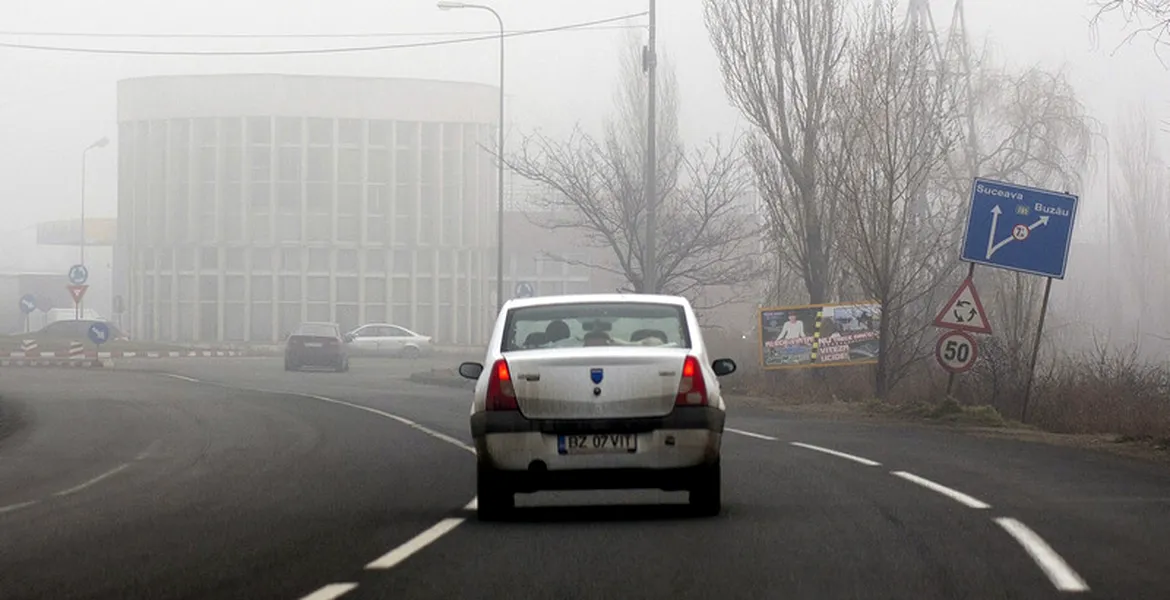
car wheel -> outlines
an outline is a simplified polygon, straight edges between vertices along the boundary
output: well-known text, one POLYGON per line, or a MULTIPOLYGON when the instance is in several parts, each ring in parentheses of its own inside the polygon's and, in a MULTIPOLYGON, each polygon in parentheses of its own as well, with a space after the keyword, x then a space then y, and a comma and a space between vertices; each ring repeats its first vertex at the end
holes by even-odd
POLYGON ((284 367, 285 371, 293 371, 297 370, 297 369, 296 365, 295 365, 288 360, 286 358, 284 367))
POLYGON ((411 346, 412 347, 407 347, 403 350, 403 354, 404 358, 411 359, 417 359, 421 355, 419 348, 411 346))
POLYGON ((495 521, 503 519, 514 506, 514 493, 503 485, 498 474, 488 467, 481 466, 477 468, 477 516, 480 521, 495 521))
POLYGON ((711 465, 703 467, 701 473, 691 488, 689 494, 689 505, 701 516, 717 516, 721 511, 721 464, 717 462, 711 465))

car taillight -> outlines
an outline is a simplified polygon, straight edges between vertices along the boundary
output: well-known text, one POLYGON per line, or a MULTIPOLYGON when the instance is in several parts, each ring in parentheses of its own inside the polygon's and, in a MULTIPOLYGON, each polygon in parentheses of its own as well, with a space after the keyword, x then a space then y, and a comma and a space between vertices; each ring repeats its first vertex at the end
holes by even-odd
POLYGON ((693 356, 687 356, 684 362, 678 391, 675 402, 675 406, 703 406, 708 404, 707 393, 701 367, 697 358, 693 356))
POLYGON ((485 407, 488 411, 518 410, 518 406, 508 364, 504 359, 498 359, 492 366, 487 387, 485 407))

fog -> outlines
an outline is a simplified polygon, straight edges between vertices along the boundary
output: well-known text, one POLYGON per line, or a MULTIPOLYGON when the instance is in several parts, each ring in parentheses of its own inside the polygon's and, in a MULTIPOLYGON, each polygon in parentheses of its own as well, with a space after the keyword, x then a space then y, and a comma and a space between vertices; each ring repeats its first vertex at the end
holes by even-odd
MULTIPOLYGON (((75 247, 36 245, 35 225, 44 221, 79 217, 82 151, 96 139, 110 137, 111 145, 88 152, 85 198, 88 217, 117 217, 119 140, 117 83, 124 79, 160 75, 261 73, 433 79, 496 85, 497 43, 491 39, 471 43, 350 53, 280 56, 150 56, 0 47, 6 84, 0 102, 0 162, 4 167, 0 186, 7 217, 0 246, 0 269, 6 272, 43 271, 63 273, 75 259, 75 247)), ((172 51, 280 50, 401 44, 493 34, 496 24, 487 12, 472 10, 439 11, 430 0, 259 1, 243 4, 221 0, 161 5, 147 0, 99 2, 72 1, 5 4, 2 43, 71 48, 172 51), (305 37, 179 37, 191 34, 208 34, 305 37), (109 34, 149 34, 156 37, 113 37, 109 34), (310 37, 323 35, 361 34, 354 37, 310 37)), ((1169 116, 1170 76, 1147 38, 1125 39, 1132 26, 1116 15, 1093 28, 1094 6, 1066 0, 978 0, 965 3, 969 37, 975 49, 987 48, 996 59, 1020 68, 1035 65, 1067 75, 1088 115, 1102 123, 1114 155, 1115 197, 1127 194, 1118 157, 1127 143, 1121 132, 1142 128, 1126 119, 1142 110, 1154 126, 1169 116)), ((623 57, 630 34, 644 37, 644 15, 588 28, 513 37, 507 40, 507 152, 517 151, 520 137, 536 132, 553 140, 568 137, 576 128, 599 137, 614 114, 623 57)), ((734 140, 752 129, 726 95, 719 59, 711 45, 699 0, 659 1, 659 50, 677 77, 677 137, 687 146, 700 146, 712 139, 734 140)), ((1099 259, 1106 218, 1105 146, 1096 142, 1092 151, 1095 167, 1080 172, 1082 201, 1069 276, 1054 288, 1055 327, 1068 327, 1115 304, 1119 298, 1105 293, 1144 276, 1121 267, 1130 263, 1118 241, 1107 262, 1099 259)), ((645 12, 645 0, 493 0, 509 31, 551 28, 645 12)), ((746 308, 721 320, 721 326, 748 331, 754 307, 766 303, 761 286, 734 301, 746 308)), ((1149 321, 1152 299, 1139 300, 1130 293, 1116 311, 1124 322, 1149 321)), ((509 203, 522 204, 534 183, 508 173, 509 203)), ((939 30, 951 23, 953 1, 929 2, 939 30)), ((1166 134, 1156 130, 1147 142, 1149 152, 1166 152, 1166 134)), ((1139 334, 1108 326, 1121 344, 1139 334)), ((1139 251, 1165 256, 1167 248, 1152 246, 1139 251)), ((491 202, 495 193, 483 189, 482 201, 491 202)), ((94 270, 113 268, 112 256, 94 270)), ((610 289, 622 287, 621 268, 610 289)), ((485 258, 489 280, 494 262, 485 258)), ((1124 220, 1118 207, 1116 230, 1124 220)), ((787 296, 800 301, 801 289, 787 296)), ((491 147, 490 135, 478 142, 491 147)), ((111 288, 97 297, 111 298, 111 288)))

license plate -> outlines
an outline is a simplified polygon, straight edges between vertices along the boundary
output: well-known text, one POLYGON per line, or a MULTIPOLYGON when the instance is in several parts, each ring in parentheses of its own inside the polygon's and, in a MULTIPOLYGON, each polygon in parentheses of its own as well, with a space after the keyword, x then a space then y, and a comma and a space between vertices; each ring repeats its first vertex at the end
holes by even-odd
POLYGON ((635 453, 637 449, 637 434, 586 434, 582 435, 558 435, 558 454, 564 454, 617 453, 635 453))
POLYGON ((306 347, 316 348, 323 347, 323 343, 309 342, 304 344, 305 348, 306 347))

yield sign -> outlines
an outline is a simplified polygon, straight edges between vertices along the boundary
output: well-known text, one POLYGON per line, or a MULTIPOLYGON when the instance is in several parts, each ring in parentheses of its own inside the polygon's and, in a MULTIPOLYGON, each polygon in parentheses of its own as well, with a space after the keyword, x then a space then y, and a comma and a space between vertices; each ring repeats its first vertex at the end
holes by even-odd
POLYGON ((88 288, 88 285, 69 285, 67 287, 76 305, 79 304, 84 296, 88 288))
POLYGON ((986 313, 977 293, 972 278, 966 278, 955 293, 936 317, 934 325, 940 327, 982 334, 991 334, 992 332, 986 313))

